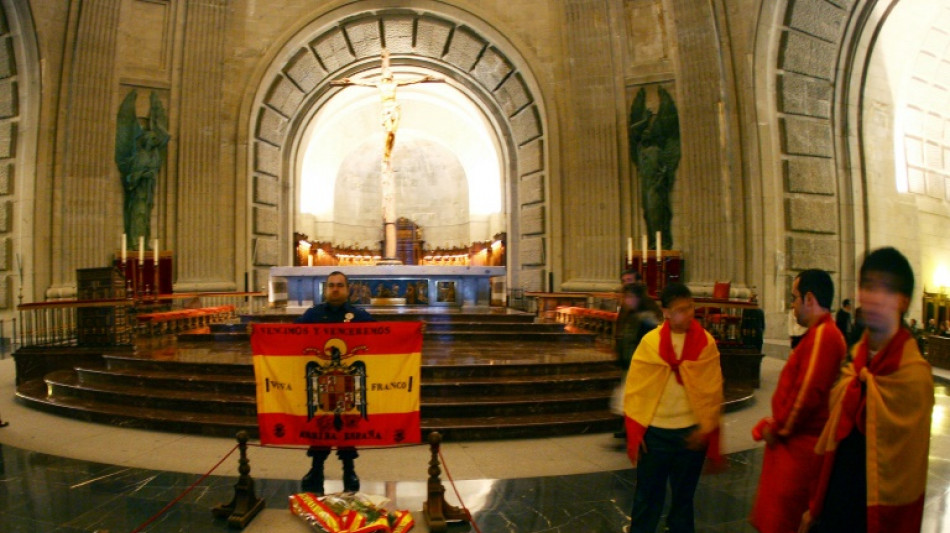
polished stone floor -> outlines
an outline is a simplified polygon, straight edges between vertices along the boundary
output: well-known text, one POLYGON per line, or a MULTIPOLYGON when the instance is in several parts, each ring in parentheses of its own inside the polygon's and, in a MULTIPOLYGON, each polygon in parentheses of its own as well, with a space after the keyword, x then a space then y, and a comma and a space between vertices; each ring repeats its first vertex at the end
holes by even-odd
MULTIPOLYGON (((164 532, 229 531, 225 523, 212 517, 210 508, 230 500, 236 478, 236 455, 226 457, 235 444, 227 439, 125 429, 68 420, 27 409, 13 401, 13 365, 9 358, 0 359, 0 416, 11 425, 0 430, 0 532, 54 532, 135 531, 196 482, 197 487, 141 531, 164 532), (223 465, 206 478, 201 476, 224 457, 223 465)), ((635 475, 617 442, 608 433, 554 438, 445 444, 442 455, 481 533, 585 533, 618 532, 628 523, 635 475)), ((763 386, 754 405, 725 417, 725 446, 730 467, 725 473, 703 476, 697 495, 697 532, 752 532, 745 521, 758 480, 761 451, 748 437, 749 427, 764 413, 783 360, 768 356, 763 363, 763 386)), ((303 451, 253 447, 248 451, 257 494, 266 500, 267 509, 244 531, 257 532, 303 532, 309 530, 286 510, 287 496, 296 490, 299 477, 307 469, 303 451)), ((424 499, 428 449, 421 447, 362 451, 358 464, 365 492, 388 496, 396 508, 418 511, 424 499)), ((950 531, 950 438, 950 398, 947 387, 939 384, 934 415, 924 532, 950 531)), ((339 462, 331 460, 327 465, 329 479, 339 479, 339 462)), ((447 500, 458 503, 447 480, 447 500)), ((450 531, 475 531, 463 523, 450 531)), ((339 481, 329 481, 326 489, 339 490, 339 481)), ((421 522, 414 531, 427 531, 421 522)))

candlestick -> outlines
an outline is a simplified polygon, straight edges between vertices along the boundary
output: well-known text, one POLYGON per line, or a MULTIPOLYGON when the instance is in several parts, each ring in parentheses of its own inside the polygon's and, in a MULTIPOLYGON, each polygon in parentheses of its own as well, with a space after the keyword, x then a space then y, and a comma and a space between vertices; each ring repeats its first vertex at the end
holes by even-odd
POLYGON ((644 264, 647 263, 648 243, 648 239, 646 234, 642 234, 642 253, 641 260, 644 264))
POLYGON ((660 231, 656 231, 656 256, 658 265, 661 260, 662 254, 662 243, 661 239, 662 235, 660 231))
POLYGON ((144 264, 144 236, 139 236, 139 249, 138 260, 140 264, 144 264))
POLYGON ((627 264, 633 264, 633 242, 632 237, 627 237, 627 264))
POLYGON ((127 236, 124 232, 121 237, 121 260, 124 265, 127 259, 127 236))
POLYGON ((159 260, 159 240, 155 238, 154 243, 154 264, 158 266, 159 260))

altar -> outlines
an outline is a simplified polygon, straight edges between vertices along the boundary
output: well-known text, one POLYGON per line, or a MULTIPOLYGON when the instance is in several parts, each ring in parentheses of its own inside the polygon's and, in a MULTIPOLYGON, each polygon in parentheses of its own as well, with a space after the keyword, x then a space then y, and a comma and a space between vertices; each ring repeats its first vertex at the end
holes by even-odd
POLYGON ((350 288, 350 301, 355 304, 375 306, 412 306, 463 307, 504 305, 506 266, 427 266, 405 265, 379 265, 375 266, 283 266, 270 268, 270 300, 274 306, 284 302, 289 307, 309 307, 323 300, 323 289, 327 276, 334 271, 341 271, 348 277, 350 288))

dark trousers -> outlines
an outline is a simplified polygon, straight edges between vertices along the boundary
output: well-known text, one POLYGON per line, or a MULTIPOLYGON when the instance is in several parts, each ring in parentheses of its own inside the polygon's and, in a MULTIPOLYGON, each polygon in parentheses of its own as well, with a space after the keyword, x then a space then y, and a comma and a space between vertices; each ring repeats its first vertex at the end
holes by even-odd
MULTIPOLYGON (((321 447, 311 446, 308 450, 308 455, 321 461, 325 461, 331 452, 331 447, 321 447)), ((352 460, 358 457, 357 449, 352 447, 342 447, 337 449, 337 455, 340 460, 352 460)))
POLYGON ((686 437, 695 430, 696 426, 679 429, 663 429, 650 426, 644 437, 646 452, 640 454, 636 470, 637 482, 631 518, 630 533, 655 533, 661 517, 668 481, 672 494, 671 507, 666 523, 671 533, 694 533, 694 520, 693 497, 698 484, 705 458, 705 450, 691 450, 686 447, 686 437))
POLYGON ((849 435, 838 443, 821 512, 810 532, 817 533, 846 533, 867 531, 867 488, 866 465, 866 437, 854 428, 849 435))

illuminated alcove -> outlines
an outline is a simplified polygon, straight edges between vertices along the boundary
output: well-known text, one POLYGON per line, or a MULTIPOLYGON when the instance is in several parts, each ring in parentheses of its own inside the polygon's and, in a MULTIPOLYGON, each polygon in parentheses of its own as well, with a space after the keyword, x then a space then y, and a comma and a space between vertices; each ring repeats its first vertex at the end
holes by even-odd
POLYGON ((946 231, 950 218, 950 69, 950 0, 902 0, 892 3, 874 43, 863 88, 862 125, 865 190, 861 196, 866 203, 867 249, 894 245, 910 259, 917 277, 916 291, 907 317, 921 319, 921 291, 938 292, 950 284, 950 239, 946 231))
MULTIPOLYGON (((446 81, 402 86, 396 91, 401 113, 392 159, 396 185, 396 216, 409 218, 420 226, 427 248, 463 246, 471 242, 490 240, 495 234, 505 231, 505 208, 500 150, 494 132, 482 111, 462 92, 446 81)), ((347 86, 337 90, 316 113, 305 128, 296 166, 296 203, 295 230, 314 240, 348 246, 378 248, 382 235, 380 176, 384 139, 379 91, 375 87, 347 86)), ((421 72, 395 71, 396 81, 419 79, 421 72)), ((363 78, 372 81, 378 70, 363 78)))

